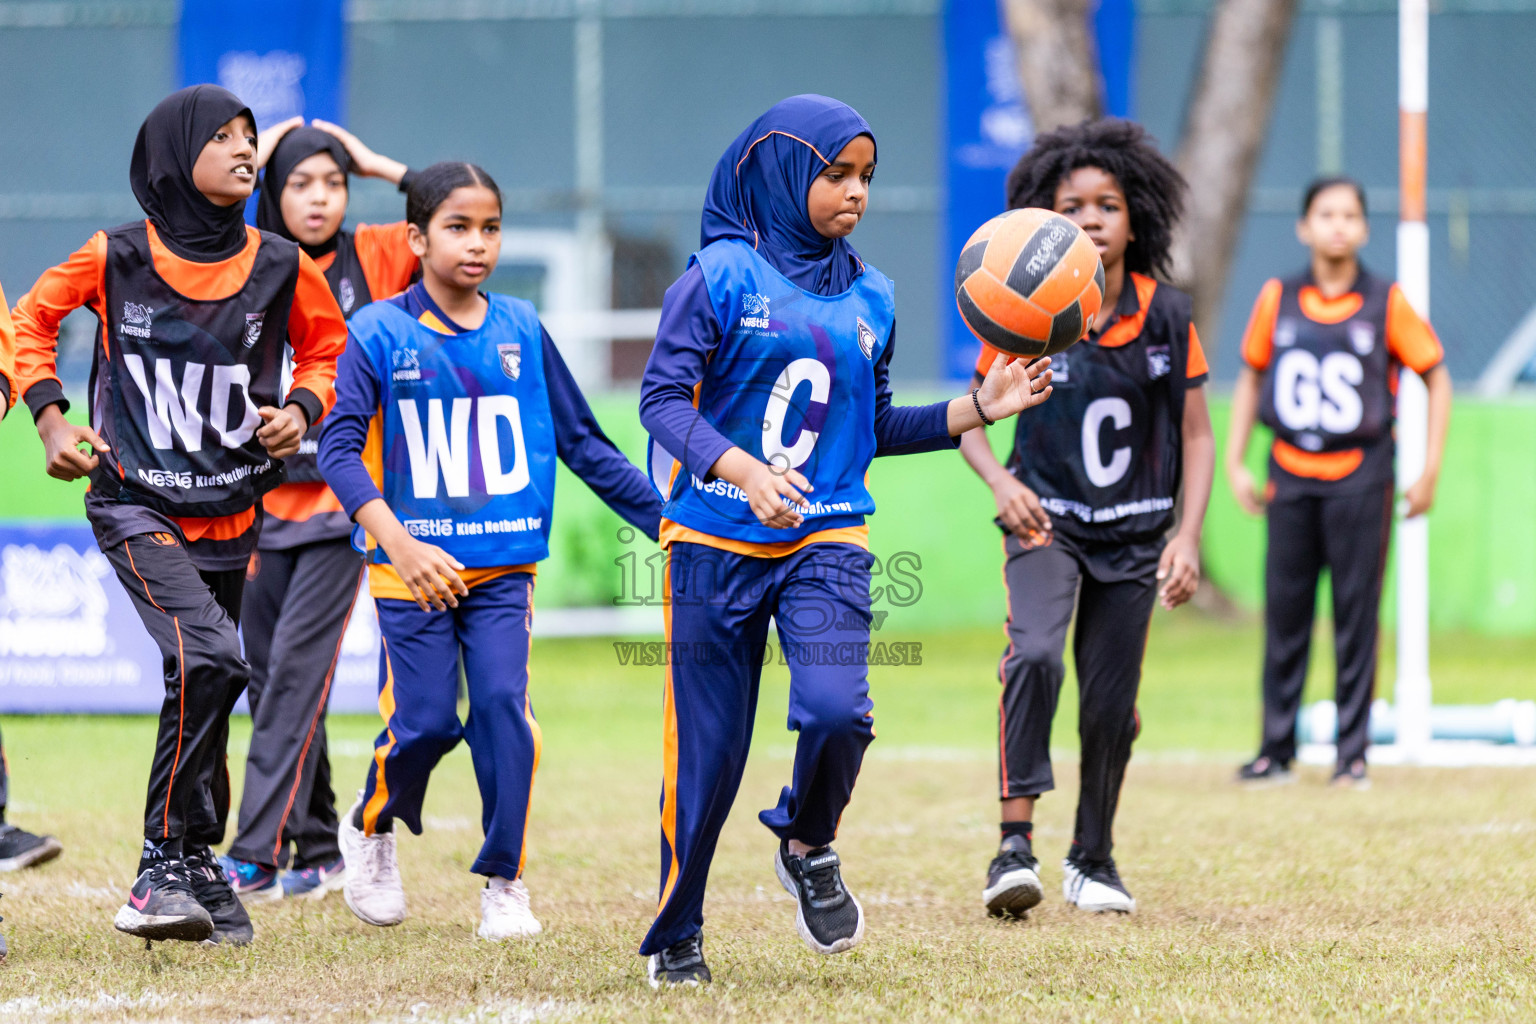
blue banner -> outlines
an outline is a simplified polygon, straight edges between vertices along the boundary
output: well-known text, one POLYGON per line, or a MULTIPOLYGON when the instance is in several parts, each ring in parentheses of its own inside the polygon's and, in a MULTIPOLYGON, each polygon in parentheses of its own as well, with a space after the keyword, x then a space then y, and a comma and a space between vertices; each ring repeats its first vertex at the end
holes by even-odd
POLYGON ((949 379, 970 379, 980 346, 960 317, 954 301, 952 270, 967 239, 980 225, 1004 209, 1006 173, 1029 146, 1034 133, 1019 81, 1014 49, 1002 21, 997 0, 952 0, 946 5, 945 36, 947 71, 947 193, 947 274, 943 284, 948 327, 942 372, 949 379))
MULTIPOLYGON (((9 524, 0 527, 0 713, 155 713, 160 709, 164 695, 162 658, 87 525, 9 524)), ((372 602, 364 590, 354 611, 332 679, 331 710, 368 713, 377 710, 379 642, 372 602)))
POLYGON ((296 115, 344 123, 345 43, 342 0, 263 0, 259 3, 235 3, 228 0, 183 0, 179 36, 179 64, 181 85, 211 82, 224 86, 242 98, 254 113, 259 130, 296 115))
MULTIPOLYGON (((947 71, 947 271, 954 266, 963 245, 977 227, 1004 209, 1006 174, 1031 143, 1034 131, 1020 85, 1015 55, 998 0, 951 0, 946 4, 944 33, 947 71)), ((1093 21, 1100 62, 1106 114, 1129 117, 1133 102, 1134 0, 1100 0, 1093 21)), ((954 304, 952 270, 943 279, 943 308, 949 309, 942 372, 948 379, 965 380, 971 376, 980 344, 963 323, 954 304)))

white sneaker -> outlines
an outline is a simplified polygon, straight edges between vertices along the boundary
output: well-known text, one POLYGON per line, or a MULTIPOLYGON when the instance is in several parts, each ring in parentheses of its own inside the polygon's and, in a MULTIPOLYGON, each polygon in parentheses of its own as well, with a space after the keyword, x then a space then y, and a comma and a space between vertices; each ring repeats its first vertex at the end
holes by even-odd
POLYGON ((1082 910, 1099 913, 1106 912, 1131 913, 1137 908, 1135 902, 1122 883, 1112 860, 1092 865, 1078 865, 1069 858, 1063 861, 1063 890, 1066 901, 1082 910))
POLYGON ((542 924, 533 916, 529 903, 529 892, 521 879, 509 881, 499 876, 493 876, 481 893, 482 919, 476 934, 481 938, 491 941, 501 941, 513 938, 532 938, 542 932, 542 924))
POLYGON ((398 865, 395 834, 391 831, 367 836, 353 824, 353 816, 363 799, 360 790, 357 800, 341 819, 338 836, 347 871, 343 888, 344 901, 359 919, 377 926, 391 926, 401 923, 406 917, 406 901, 398 865))

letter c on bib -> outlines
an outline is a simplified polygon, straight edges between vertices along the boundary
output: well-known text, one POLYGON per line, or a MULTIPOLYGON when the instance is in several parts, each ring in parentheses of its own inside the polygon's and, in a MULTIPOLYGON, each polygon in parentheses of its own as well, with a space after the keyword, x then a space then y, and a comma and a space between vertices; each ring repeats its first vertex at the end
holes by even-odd
POLYGON ((820 434, 802 427, 792 445, 786 445, 783 434, 791 399, 800 384, 809 382, 811 386, 811 402, 825 405, 830 395, 831 377, 827 366, 815 358, 803 357, 791 361, 780 374, 768 398, 763 420, 762 447, 765 461, 782 469, 798 468, 806 462, 820 434))
POLYGON ((1129 404, 1123 398, 1107 397, 1094 400, 1086 409, 1082 427, 1082 447, 1085 469, 1090 482, 1097 487, 1109 487, 1123 478, 1130 466, 1133 453, 1128 445, 1114 449, 1107 464, 1103 459, 1100 447, 1100 432, 1105 419, 1111 420, 1116 431, 1130 427, 1132 417, 1129 404))

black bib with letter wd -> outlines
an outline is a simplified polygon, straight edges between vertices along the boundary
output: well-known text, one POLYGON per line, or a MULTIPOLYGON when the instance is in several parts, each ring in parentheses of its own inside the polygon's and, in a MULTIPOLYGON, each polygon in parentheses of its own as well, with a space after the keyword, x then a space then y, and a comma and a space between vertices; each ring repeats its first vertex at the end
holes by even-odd
MULTIPOLYGON (((339 232, 333 261, 323 274, 344 317, 348 318, 373 300, 354 242, 352 232, 344 230, 339 232)), ((311 425, 301 442, 300 452, 284 460, 286 481, 291 482, 319 482, 323 480, 317 461, 318 445, 324 426, 323 420, 311 425)), ((285 349, 284 392, 291 384, 292 362, 291 349, 285 349)))
POLYGON ((235 294, 212 300, 191 299, 175 291, 155 270, 144 221, 108 230, 103 292, 104 352, 93 373, 93 424, 112 447, 91 476, 93 488, 105 495, 180 517, 212 517, 242 512, 282 480, 282 461, 271 458, 254 434, 262 424, 258 408, 279 405, 283 355, 299 264, 299 246, 264 231, 249 276, 235 294))
MULTIPOLYGON (((1123 344, 1105 347, 1097 334, 1052 357, 1053 391, 1050 400, 1018 417, 1009 469, 1039 496, 1057 532, 1086 541, 1132 543, 1160 536, 1170 527, 1181 474, 1182 426, 1189 354, 1191 302, 1186 294, 1163 284, 1153 291, 1139 335, 1123 344)), ((1134 287, 1128 276, 1124 288, 1134 287)))

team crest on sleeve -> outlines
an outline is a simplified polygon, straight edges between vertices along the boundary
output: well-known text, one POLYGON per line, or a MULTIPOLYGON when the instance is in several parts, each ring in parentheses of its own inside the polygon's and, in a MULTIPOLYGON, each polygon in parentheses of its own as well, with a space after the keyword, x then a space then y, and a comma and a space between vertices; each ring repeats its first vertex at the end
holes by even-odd
POLYGON ((341 309, 344 314, 350 314, 356 301, 356 295, 354 287, 349 277, 344 277, 340 280, 338 289, 341 309))
POLYGON ((133 336, 147 339, 151 337, 153 314, 152 307, 127 300, 124 304, 121 326, 122 333, 133 336))
POLYGON ((1070 365, 1067 353, 1063 352, 1052 356, 1051 361, 1052 383, 1058 385, 1070 383, 1070 365))
POLYGON ((742 296, 742 315, 740 319, 740 326, 749 328, 764 329, 769 328, 769 297, 765 295, 756 293, 747 293, 742 296))
POLYGON ((497 345, 500 367, 505 376, 515 381, 519 379, 521 364, 521 343, 506 343, 497 345))
POLYGON ((243 344, 248 349, 253 347, 260 338, 263 328, 265 312, 246 314, 243 344))
POLYGON ((1167 376, 1171 369, 1172 361, 1169 345, 1155 345, 1147 347, 1147 369, 1149 380, 1156 380, 1167 376))
POLYGON ((1348 332, 1352 347, 1359 356, 1367 356, 1372 350, 1375 343, 1375 326, 1368 322, 1354 321, 1349 324, 1348 332))
POLYGON ((863 354, 868 358, 872 358, 872 354, 877 342, 875 333, 861 318, 856 318, 858 343, 863 354))

